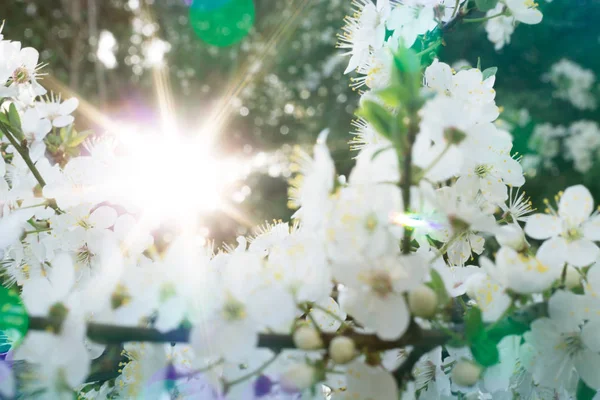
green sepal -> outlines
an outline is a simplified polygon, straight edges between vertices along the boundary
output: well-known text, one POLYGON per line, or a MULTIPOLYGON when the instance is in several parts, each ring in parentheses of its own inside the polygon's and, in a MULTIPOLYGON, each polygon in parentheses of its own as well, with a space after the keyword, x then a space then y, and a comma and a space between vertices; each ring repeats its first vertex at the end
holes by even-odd
POLYGON ((498 68, 496 67, 489 67, 482 72, 483 80, 484 81, 489 78, 496 75, 498 68))

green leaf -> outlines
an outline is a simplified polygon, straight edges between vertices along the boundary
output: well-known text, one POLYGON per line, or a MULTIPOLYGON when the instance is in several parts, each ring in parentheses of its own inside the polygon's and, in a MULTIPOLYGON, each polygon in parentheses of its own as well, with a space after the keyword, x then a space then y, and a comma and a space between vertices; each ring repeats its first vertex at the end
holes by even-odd
POLYGON ((426 284, 435 291, 438 299, 438 307, 444 308, 448 302, 450 298, 447 292, 443 281, 441 277, 437 271, 431 269, 430 273, 431 277, 431 281, 426 284))
POLYGON ((576 392, 576 399, 579 400, 592 400, 596 393, 597 392, 585 384, 586 383, 582 381, 584 380, 579 380, 579 381, 576 392))
POLYGON ((11 103, 9 107, 8 115, 8 119, 10 124, 12 128, 15 128, 19 130, 21 129, 21 122, 19 114, 17 109, 14 103, 11 103))
POLYGON ((483 77, 483 81, 484 81, 489 78, 496 75, 498 68, 496 67, 492 67, 485 69, 482 73, 483 77))
POLYGON ((495 8, 498 2, 498 0, 475 0, 476 7, 482 12, 486 12, 495 8))
POLYGON ((504 337, 512 335, 521 335, 530 329, 529 324, 515 320, 511 317, 507 317, 502 320, 497 322, 491 327, 487 329, 487 334, 490 339, 496 343, 499 343, 504 337))
POLYGON ((384 89, 376 91, 375 94, 388 105, 391 107, 397 107, 401 105, 406 91, 404 87, 400 85, 393 85, 384 89))
POLYGON ((474 341, 471 345, 471 351, 475 360, 484 367, 488 367, 496 364, 500 361, 499 352, 496 343, 489 338, 485 332, 482 332, 474 341))
POLYGON ((393 123, 394 119, 390 112, 376 102, 365 100, 362 104, 361 108, 358 110, 357 114, 362 117, 374 127, 376 131, 385 137, 391 139, 393 128, 393 123))
POLYGON ((484 332, 484 324, 482 318, 481 310, 476 307, 472 307, 467 310, 465 317, 465 334, 468 341, 472 342, 479 336, 484 332))
POLYGON ((406 73, 411 74, 420 73, 420 61, 418 56, 413 50, 402 47, 401 46, 399 50, 394 56, 394 64, 397 70, 402 73, 406 73))
POLYGON ((20 343, 27 332, 29 325, 28 315, 23 304, 18 294, 5 288, 0 286, 0 331, 3 335, 0 336, 7 336, 9 344, 20 343))

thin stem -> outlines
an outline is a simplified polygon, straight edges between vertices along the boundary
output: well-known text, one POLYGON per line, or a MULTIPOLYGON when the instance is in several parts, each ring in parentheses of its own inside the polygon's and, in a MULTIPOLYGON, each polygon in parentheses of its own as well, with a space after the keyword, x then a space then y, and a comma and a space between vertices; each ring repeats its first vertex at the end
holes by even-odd
POLYGON ((435 43, 430 44, 427 48, 417 53, 416 55, 420 57, 430 52, 438 47, 443 43, 442 39, 439 39, 434 42, 435 43))
POLYGON ((227 393, 230 388, 251 378, 256 375, 260 374, 278 358, 279 354, 277 353, 270 359, 264 363, 257 369, 232 381, 226 382, 224 384, 224 392, 227 393))
MULTIPOLYGON (((403 160, 404 161, 403 165, 401 188, 402 197, 404 205, 404 212, 408 214, 410 211, 410 192, 412 184, 412 150, 416 136, 419 130, 417 112, 417 110, 411 110, 410 117, 406 138, 407 144, 405 148, 403 160)), ((404 231, 404 235, 402 241, 402 254, 410 254, 411 250, 412 232, 413 231, 412 227, 405 226, 404 231)))
POLYGON ((484 22, 498 17, 505 16, 506 14, 504 11, 503 12, 487 17, 477 18, 467 19, 463 19, 463 22, 466 23, 473 23, 484 22))
POLYGON ((224 359, 218 359, 220 360, 214 362, 203 368, 200 368, 192 371, 181 376, 178 377, 183 378, 190 378, 208 371, 224 363, 224 359))
POLYGON ((13 146, 21 156, 32 173, 42 188, 46 185, 45 181, 35 166, 33 162, 29 156, 28 150, 22 147, 12 135, 8 129, 5 124, 0 122, 0 129, 8 139, 13 146))
POLYGON ((312 304, 310 307, 321 311, 327 314, 339 322, 343 324, 347 321, 344 320, 327 309, 317 304, 312 304))
POLYGON ((432 321, 432 325, 434 326, 441 331, 447 334, 455 340, 459 341, 463 340, 463 338, 455 332, 453 331, 449 328, 444 326, 440 323, 436 321, 432 321))
MULTIPOLYGON (((0 129, 8 139, 9 141, 21 156, 39 184, 42 189, 47 185, 45 181, 29 156, 29 152, 26 146, 21 146, 13 136, 8 127, 4 123, 0 122, 0 129)), ((58 213, 62 213, 59 207, 52 201, 47 204, 52 208, 58 213)))
POLYGON ((444 255, 447 251, 451 244, 452 244, 461 236, 463 232, 457 234, 451 238, 448 242, 445 243, 439 251, 437 255, 432 259, 430 263, 432 263, 444 255))
POLYGON ((52 228, 44 228, 46 229, 42 229, 31 231, 25 231, 25 235, 34 234, 42 233, 43 232, 47 232, 52 230, 52 228))
POLYGON ((18 211, 19 210, 22 210, 34 208, 46 206, 48 206, 50 205, 48 201, 47 203, 46 201, 39 204, 32 205, 23 207, 19 207, 18 211))
POLYGON ((454 18, 455 17, 457 13, 459 8, 460 8, 459 6, 460 0, 456 0, 455 3, 455 4, 452 16, 451 18, 454 18))

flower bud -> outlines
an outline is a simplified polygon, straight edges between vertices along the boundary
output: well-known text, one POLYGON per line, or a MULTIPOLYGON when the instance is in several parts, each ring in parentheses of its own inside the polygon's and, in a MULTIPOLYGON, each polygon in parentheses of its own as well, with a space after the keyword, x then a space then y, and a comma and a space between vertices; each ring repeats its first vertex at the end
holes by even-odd
POLYGON ((409 291, 408 300, 410 309, 413 315, 418 317, 427 318, 431 317, 435 314, 438 302, 437 295, 434 290, 423 284, 418 287, 410 292, 409 291))
POLYGON ((323 343, 318 331, 312 327, 308 326, 300 326, 294 333, 293 338, 295 346, 299 349, 306 350, 313 350, 318 349, 323 347, 323 343))
POLYGON ((283 391, 287 393, 296 393, 309 388, 315 383, 315 369, 307 364, 300 363, 293 365, 286 370, 280 378, 280 385, 283 391))
POLYGON ((451 373, 451 377, 453 382, 458 385, 467 387, 475 385, 478 381, 480 377, 482 372, 482 368, 478 365, 470 361, 466 360, 459 360, 454 366, 451 373))
POLYGON ((352 360, 355 356, 356 349, 354 341, 350 338, 343 336, 338 336, 333 339, 330 343, 329 348, 329 354, 331 358, 335 363, 339 364, 343 364, 347 363, 352 360))
POLYGON ((577 270, 573 267, 569 265, 568 264, 566 271, 565 281, 565 285, 568 289, 572 289, 577 287, 581 285, 581 276, 577 270))
POLYGON ((511 248, 518 252, 525 250, 528 246, 524 233, 522 229, 519 225, 515 224, 509 224, 501 227, 496 234, 496 239, 501 246, 506 246, 511 248))

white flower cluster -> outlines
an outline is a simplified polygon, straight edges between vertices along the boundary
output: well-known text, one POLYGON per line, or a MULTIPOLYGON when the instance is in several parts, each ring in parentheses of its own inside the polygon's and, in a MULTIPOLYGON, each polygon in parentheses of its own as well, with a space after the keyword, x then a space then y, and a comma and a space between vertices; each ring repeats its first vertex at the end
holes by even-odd
MULTIPOLYGON (((237 246, 216 252, 192 231, 179 234, 167 245, 155 243, 150 228, 130 205, 104 190, 120 166, 109 140, 89 145, 89 155, 71 158, 63 167, 41 150, 44 134, 24 134, 30 124, 64 127, 74 121, 68 116, 77 103, 36 100, 43 90, 37 83, 37 52, 4 40, 0 46, 18 49, 0 52, 0 71, 6 70, 2 96, 7 112, 1 115, 2 139, 0 240, 4 283, 16 287, 29 314, 50 323, 29 333, 11 352, 10 358, 26 366, 18 374, 18 389, 10 378, 2 381, 2 395, 53 399, 80 398, 283 399, 397 399, 401 399, 480 398, 570 398, 579 379, 592 390, 600 389, 600 343, 596 334, 599 312, 600 268, 595 263, 600 253, 600 220, 590 193, 582 186, 572 186, 559 195, 556 209, 548 203, 546 213, 533 215, 529 201, 515 189, 525 184, 521 165, 511 156, 512 136, 493 124, 500 114, 495 102, 495 69, 466 68, 458 72, 437 59, 424 70, 424 85, 410 95, 411 107, 386 103, 378 91, 364 93, 362 104, 374 104, 380 119, 376 129, 369 117, 358 122, 360 151, 348 179, 338 175, 326 144, 326 130, 321 134, 312 154, 298 153, 289 202, 298 209, 292 223, 267 224, 252 238, 239 237, 237 246), (507 315, 547 304, 547 311, 523 329, 499 335, 497 330, 513 323, 507 315), (124 342, 113 370, 97 372, 115 350, 114 343, 124 342), (388 114, 398 122, 393 135, 385 130, 388 114), (136 340, 155 341, 159 335, 167 344, 143 343, 136 340), (399 386, 411 371, 416 380, 399 386)), ((406 45, 453 15, 454 0, 444 9, 439 1, 418 1, 402 4, 361 0, 346 27, 351 69, 361 68, 382 48, 388 55, 378 61, 389 74, 368 74, 368 88, 388 88, 401 46, 385 40, 385 30, 394 31, 390 39, 406 45), (447 11, 436 18, 434 9, 447 11)), ((506 1, 515 18, 527 19, 534 10, 506 1)), ((405 79, 421 83, 419 68, 405 79)))
POLYGON ((592 167, 600 155, 600 129, 595 121, 582 120, 572 123, 570 126, 566 127, 560 125, 556 126, 546 123, 536 125, 529 141, 528 147, 536 153, 526 155, 523 161, 525 163, 535 170, 540 166, 547 169, 555 167, 556 159, 560 156, 564 159, 573 162, 574 169, 582 173, 587 173, 592 167))
POLYGON ((362 76, 356 79, 353 86, 357 87, 380 88, 387 85, 391 76, 391 65, 392 51, 400 44, 406 47, 412 47, 419 36, 435 30, 440 22, 447 22, 457 15, 458 9, 464 0, 457 1, 451 0, 418 0, 406 1, 401 3, 388 0, 377 0, 376 5, 369 0, 353 0, 354 15, 346 18, 346 24, 343 29, 343 34, 339 35, 339 47, 348 51, 344 54, 351 56, 346 73, 355 70, 362 76))
POLYGON ((528 143, 528 147, 536 153, 524 156, 529 160, 525 162, 535 168, 541 164, 545 169, 554 166, 553 159, 561 153, 561 142, 567 134, 568 130, 564 127, 560 125, 554 126, 548 123, 543 123, 535 126, 528 143))
POLYGON ((543 17, 542 13, 537 9, 538 5, 534 0, 505 0, 497 3, 497 5, 486 13, 487 21, 485 27, 489 40, 493 43, 496 50, 499 50, 509 43, 517 23, 532 24, 537 24, 541 22, 543 17))
POLYGON ((596 108, 597 103, 593 93, 596 78, 594 74, 591 70, 585 69, 573 61, 566 59, 562 59, 551 66, 550 72, 544 77, 551 82, 555 89, 554 96, 569 102, 575 107, 581 110, 592 110, 596 108))
POLYGON ((600 129, 597 123, 593 121, 582 120, 572 123, 569 128, 569 135, 564 142, 566 149, 565 158, 573 160, 574 168, 581 173, 585 173, 589 171, 600 154, 600 129))

